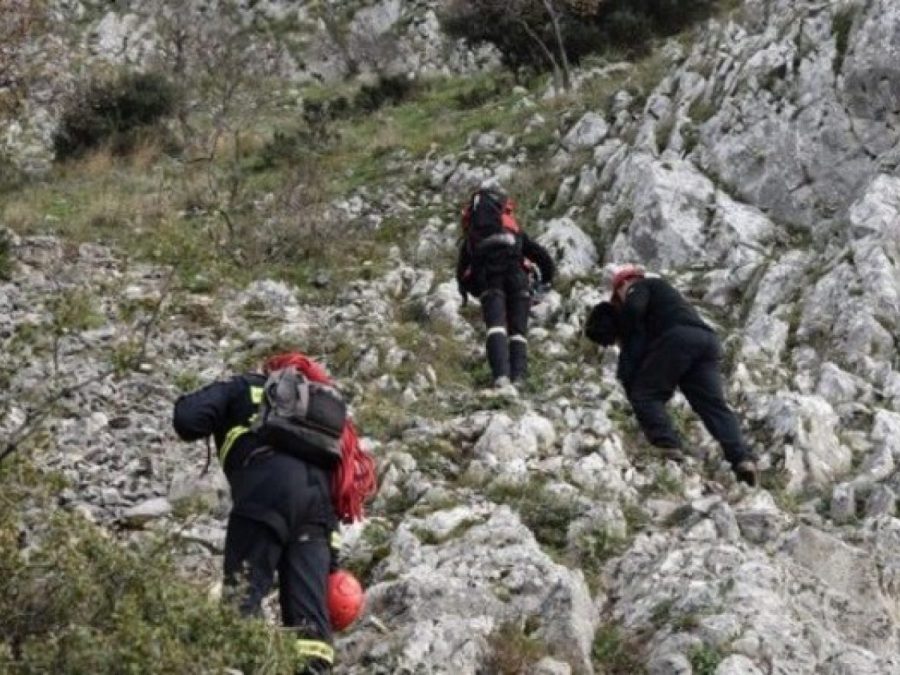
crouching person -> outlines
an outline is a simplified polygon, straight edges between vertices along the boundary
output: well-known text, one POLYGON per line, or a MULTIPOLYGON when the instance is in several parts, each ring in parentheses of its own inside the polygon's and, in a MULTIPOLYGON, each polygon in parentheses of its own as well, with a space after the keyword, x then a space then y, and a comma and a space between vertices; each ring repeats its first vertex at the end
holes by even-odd
POLYGON ((676 289, 662 278, 647 278, 639 267, 627 264, 614 275, 611 302, 596 310, 587 328, 611 344, 613 335, 620 347, 617 377, 621 382, 641 428, 650 443, 667 451, 667 456, 678 460, 681 456, 681 441, 665 408, 677 388, 681 391, 706 428, 720 445, 738 480, 755 486, 759 480, 755 458, 743 438, 737 417, 725 401, 721 370, 722 348, 718 338, 712 329, 676 289))
POLYGON ((211 384, 179 398, 174 409, 174 430, 187 442, 213 435, 219 460, 231 487, 233 507, 228 520, 224 558, 224 585, 244 616, 258 615, 277 572, 282 623, 295 632, 294 648, 298 658, 298 674, 311 675, 330 673, 334 655, 327 601, 328 576, 337 561, 332 547, 339 519, 348 522, 362 518, 362 502, 375 492, 374 462, 361 448, 342 399, 322 367, 300 353, 274 355, 266 361, 262 373, 249 373, 211 384))

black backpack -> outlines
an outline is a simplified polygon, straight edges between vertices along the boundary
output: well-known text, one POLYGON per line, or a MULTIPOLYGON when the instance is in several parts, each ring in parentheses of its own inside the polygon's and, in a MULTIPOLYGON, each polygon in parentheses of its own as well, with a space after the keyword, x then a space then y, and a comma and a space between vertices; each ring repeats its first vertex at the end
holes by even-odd
POLYGON ((463 232, 470 254, 480 254, 492 249, 506 249, 513 250, 521 246, 522 231, 513 214, 514 202, 506 195, 496 190, 486 189, 479 189, 472 196, 464 211, 462 220, 463 232))
POLYGON ((347 407, 340 394, 334 387, 311 381, 293 367, 271 372, 264 386, 259 412, 252 427, 261 443, 277 450, 325 468, 333 468, 341 461, 341 438, 347 416, 347 407))

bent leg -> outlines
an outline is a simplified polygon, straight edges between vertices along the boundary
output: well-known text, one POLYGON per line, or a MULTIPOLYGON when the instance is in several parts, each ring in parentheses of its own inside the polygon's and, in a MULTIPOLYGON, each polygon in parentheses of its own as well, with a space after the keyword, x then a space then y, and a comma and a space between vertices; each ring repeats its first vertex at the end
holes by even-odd
POLYGON ((670 342, 664 342, 652 350, 644 359, 628 390, 627 395, 642 430, 649 442, 655 446, 665 448, 681 448, 681 441, 664 406, 671 398, 684 371, 690 367, 690 355, 670 342))

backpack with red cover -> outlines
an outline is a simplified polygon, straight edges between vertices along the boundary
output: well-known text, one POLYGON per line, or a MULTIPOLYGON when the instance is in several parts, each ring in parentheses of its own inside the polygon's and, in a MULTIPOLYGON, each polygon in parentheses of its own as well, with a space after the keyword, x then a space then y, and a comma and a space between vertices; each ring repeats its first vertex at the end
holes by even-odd
POLYGON ((482 254, 495 249, 512 249, 520 245, 522 231, 513 214, 515 205, 512 199, 497 190, 483 188, 474 192, 463 212, 462 222, 463 232, 471 255, 482 254))
MULTIPOLYGON (((333 418, 342 417, 342 430, 334 435, 334 453, 331 496, 336 515, 342 522, 349 523, 363 519, 364 513, 364 503, 376 493, 377 486, 374 457, 362 447, 351 419, 341 414, 342 406, 331 404, 323 417, 333 418)), ((318 363, 297 352, 290 352, 271 357, 266 361, 264 369, 267 375, 273 375, 282 371, 295 371, 302 379, 321 386, 324 393, 334 386, 326 371, 318 363)), ((296 386, 297 376, 286 389, 296 386)), ((323 447, 330 451, 332 446, 323 442, 323 447)), ((331 425, 319 425, 321 431, 330 431, 324 428, 331 425)), ((304 439, 311 429, 303 429, 304 439)), ((324 449, 321 454, 328 456, 324 449)))

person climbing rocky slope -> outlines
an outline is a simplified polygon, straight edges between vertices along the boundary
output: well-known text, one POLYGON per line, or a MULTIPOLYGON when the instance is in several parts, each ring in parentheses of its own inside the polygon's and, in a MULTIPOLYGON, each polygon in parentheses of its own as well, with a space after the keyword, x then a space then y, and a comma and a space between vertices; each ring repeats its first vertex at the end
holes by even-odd
MULTIPOLYGON (((192 543, 183 566, 211 579, 223 544, 224 489, 216 472, 199 478, 206 450, 179 446, 169 429, 170 404, 178 392, 251 360, 270 344, 292 341, 336 367, 367 442, 378 457, 381 488, 366 523, 344 532, 346 561, 368 583, 367 615, 337 642, 338 673, 583 673, 861 675, 900 673, 900 529, 895 498, 900 486, 900 373, 897 355, 900 280, 900 7, 887 0, 829 3, 806 0, 750 0, 702 28, 694 42, 672 40, 653 59, 660 80, 645 97, 616 87, 607 108, 589 94, 636 65, 584 66, 574 78, 579 104, 556 120, 535 110, 522 132, 473 132, 463 151, 399 159, 405 169, 331 204, 347 221, 372 223, 428 205, 430 216, 414 240, 394 242, 386 266, 319 295, 267 278, 241 288, 193 289, 170 285, 167 267, 131 261, 105 246, 11 233, 14 270, 0 288, 0 333, 8 402, 0 428, 7 436, 27 419, 27 407, 58 380, 83 381, 135 350, 135 334, 163 303, 139 364, 66 397, 45 428, 51 449, 39 461, 68 480, 58 502, 107 527, 158 528, 177 521, 178 504, 199 497, 206 506, 179 535, 192 543), (641 440, 614 378, 614 356, 589 347, 581 335, 587 309, 606 296, 612 265, 637 261, 676 280, 726 340, 729 399, 749 423, 748 438, 763 460, 763 488, 736 486, 712 439, 672 402, 691 454, 684 464, 662 461, 641 440), (482 359, 477 316, 461 307, 452 275, 458 193, 488 178, 507 184, 530 169, 523 134, 562 124, 552 141, 555 217, 528 227, 558 259, 561 282, 534 310, 532 377, 523 397, 508 402, 481 390, 475 364, 482 359)), ((511 109, 531 110, 542 94, 522 89, 511 109)))

